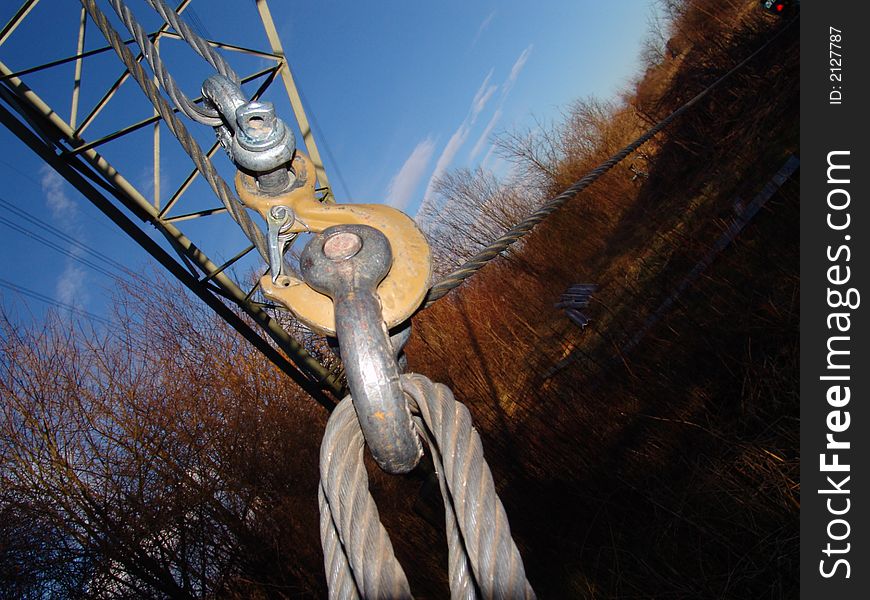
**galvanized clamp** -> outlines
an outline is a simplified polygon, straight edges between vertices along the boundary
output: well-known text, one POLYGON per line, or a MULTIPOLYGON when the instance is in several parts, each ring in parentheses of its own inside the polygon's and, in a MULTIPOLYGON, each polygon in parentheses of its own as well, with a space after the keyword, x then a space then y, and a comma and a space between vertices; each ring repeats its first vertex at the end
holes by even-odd
POLYGON ((204 81, 202 88, 203 96, 216 107, 224 123, 216 128, 217 137, 230 157, 237 166, 254 175, 259 190, 268 194, 277 194, 287 189, 293 183, 293 173, 288 167, 296 150, 294 134, 276 114, 272 103, 247 100, 240 87, 223 75, 215 74, 204 81))
POLYGON ((400 373, 377 293, 377 286, 389 272, 392 262, 392 251, 386 236, 375 228, 365 225, 346 224, 329 227, 310 241, 300 257, 300 269, 306 283, 316 290, 331 297, 334 304, 336 333, 354 405, 365 439, 378 465, 387 472, 396 474, 408 472, 416 466, 423 452, 399 380, 400 373))

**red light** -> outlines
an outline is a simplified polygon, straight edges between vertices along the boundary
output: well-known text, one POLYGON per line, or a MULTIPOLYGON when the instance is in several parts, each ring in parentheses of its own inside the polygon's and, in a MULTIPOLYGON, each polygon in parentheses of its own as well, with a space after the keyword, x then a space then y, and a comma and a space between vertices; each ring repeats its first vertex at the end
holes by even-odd
POLYGON ((776 9, 778 12, 782 12, 784 8, 784 5, 782 4, 778 4, 776 5, 776 9))

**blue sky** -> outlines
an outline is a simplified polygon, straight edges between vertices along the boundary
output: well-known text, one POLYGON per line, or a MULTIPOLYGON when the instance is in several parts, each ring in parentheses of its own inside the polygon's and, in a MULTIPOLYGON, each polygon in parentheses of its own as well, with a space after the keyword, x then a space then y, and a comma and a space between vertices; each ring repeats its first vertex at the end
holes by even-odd
MULTIPOLYGON (((302 94, 336 196, 339 202, 387 202, 413 215, 431 191, 431 181, 446 169, 483 166, 503 175, 509 167, 491 150, 492 135, 558 120, 560 108, 583 96, 614 97, 638 72, 640 50, 652 8, 650 0, 611 2, 573 1, 551 2, 367 2, 333 1, 300 3, 271 0, 271 10, 302 94)), ((117 274, 116 268, 69 240, 73 239, 133 269, 148 268, 147 256, 12 135, 0 129, 0 175, 4 176, 0 220, 0 279, 103 316, 114 281, 104 273, 78 261, 75 256, 117 274), (10 206, 26 211, 43 222, 42 233, 67 252, 61 255, 19 229, 23 225, 34 231, 10 206)), ((22 27, 0 49, 0 59, 14 71, 75 53, 79 4, 62 0, 42 0, 22 27)), ((252 0, 193 0, 190 22, 208 36, 243 46, 267 50, 267 42, 252 0)), ((121 141, 107 143, 100 151, 149 197, 154 190, 150 128, 121 141)), ((91 140, 152 114, 134 83, 129 80, 84 137, 91 140)), ((217 261, 227 258, 244 246, 243 238, 228 219, 185 221, 182 228, 217 261)), ((105 54, 85 61, 79 114, 87 113, 121 71, 113 54, 105 54)), ((68 119, 72 64, 25 77, 24 81, 68 119)), ((209 68, 177 42, 169 41, 160 46, 182 88, 194 96, 209 68)), ((163 202, 187 174, 189 164, 164 129, 160 196, 163 202)), ((175 215, 218 205, 216 200, 200 181, 193 186, 175 215)), ((39 316, 45 306, 6 289, 0 289, 4 305, 39 316)), ((226 56, 241 75, 263 69, 269 61, 233 53, 226 56)), ((293 116, 278 84, 265 98, 274 101, 285 121, 293 116)), ((151 31, 159 24, 140 0, 129 3, 151 31)), ((204 147, 214 140, 211 129, 188 121, 188 127, 204 147)), ((89 28, 86 49, 104 45, 97 28, 89 28)), ((10 1, 0 9, 0 21, 6 22, 18 3, 10 1)), ((214 160, 227 179, 233 170, 223 155, 214 160)), ((241 268, 255 268, 259 260, 254 258, 241 268)))

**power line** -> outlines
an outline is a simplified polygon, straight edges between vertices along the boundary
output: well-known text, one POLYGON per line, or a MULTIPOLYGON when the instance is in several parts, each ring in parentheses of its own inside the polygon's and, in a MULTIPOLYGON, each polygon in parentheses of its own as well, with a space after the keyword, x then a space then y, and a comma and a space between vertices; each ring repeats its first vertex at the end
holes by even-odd
MULTIPOLYGON (((343 176, 336 160, 332 153, 329 145, 321 127, 319 125, 316 116, 306 98, 299 82, 296 82, 296 86, 303 104, 308 107, 307 111, 310 117, 313 128, 319 132, 319 139, 331 164, 332 171, 334 171, 346 194, 349 200, 353 197, 347 184, 343 176)), ((335 197, 334 190, 332 196, 335 197)))
MULTIPOLYGON (((217 273, 209 257, 175 226, 158 218, 157 210, 127 181, 117 175, 117 171, 93 149, 83 150, 80 154, 69 152, 65 142, 75 137, 75 132, 34 94, 24 92, 24 83, 17 78, 11 77, 0 86, 0 121, 31 149, 84 194, 88 200, 120 227, 173 275, 305 390, 324 406, 330 407, 335 403, 326 393, 343 395, 343 389, 336 376, 324 367, 270 315, 250 302, 238 283, 222 272, 217 273), (151 224, 167 238, 172 248, 182 256, 180 260, 173 257, 164 244, 152 238, 144 227, 151 224), (214 273, 213 284, 204 284, 198 273, 190 274, 184 267, 184 262, 196 263, 204 273, 214 273), (236 313, 236 307, 248 315, 251 321, 236 313), (145 223, 137 223, 124 209, 145 223)), ((156 89, 147 74, 127 49, 117 44, 117 34, 93 0, 82 0, 97 25, 109 38, 122 59, 175 136, 180 137, 183 148, 190 153, 207 182, 214 187, 232 216, 240 221, 243 230, 252 237, 261 255, 267 256, 264 234, 239 203, 196 142, 156 89)))
POLYGON ((27 179, 37 186, 41 187, 39 182, 29 175, 12 164, 4 160, 0 159, 0 164, 2 164, 11 170, 14 171, 23 177, 27 179))
MULTIPOLYGON (((95 249, 73 237, 61 231, 54 229, 52 234, 65 241, 122 272, 130 272, 126 266, 107 255, 95 249)), ((12 213, 19 217, 40 228, 44 228, 46 223, 31 213, 14 205, 0 195, 0 208, 12 213)))
POLYGON ((59 301, 53 299, 40 293, 7 280, 0 278, 0 286, 27 297, 46 303, 55 307, 65 309, 73 313, 108 326, 112 326, 112 322, 104 318, 72 305, 59 301))
POLYGON ((4 217, 0 216, 0 224, 42 243, 47 247, 78 262, 91 269, 101 274, 114 280, 120 280, 120 277, 98 265, 66 249, 38 233, 30 230, 4 217))

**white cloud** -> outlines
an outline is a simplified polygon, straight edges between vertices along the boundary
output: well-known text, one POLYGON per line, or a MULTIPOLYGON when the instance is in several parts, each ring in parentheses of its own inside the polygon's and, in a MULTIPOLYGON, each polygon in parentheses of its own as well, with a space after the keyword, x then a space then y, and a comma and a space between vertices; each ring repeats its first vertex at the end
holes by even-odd
POLYGON ((491 159, 494 154, 495 149, 495 145, 490 145, 489 149, 480 164, 480 167, 486 171, 489 167, 489 163, 491 159))
MULTIPOLYGON (((448 141, 437 161, 433 172, 430 177, 423 199, 424 205, 431 204, 433 198, 435 183, 450 165, 459 151, 465 143, 478 117, 500 87, 490 83, 494 70, 490 70, 472 99, 468 114, 448 141)), ((534 44, 530 44, 520 54, 514 63, 506 80, 501 86, 498 107, 483 132, 478 138, 470 154, 471 161, 480 153, 493 129, 502 115, 502 107, 507 96, 514 86, 530 55, 534 44)), ((491 147, 483 162, 488 160, 492 151, 491 147)))
MULTIPOLYGON (((503 115, 502 108, 507 97, 515 85, 521 72, 529 58, 534 44, 530 44, 520 54, 514 63, 506 80, 502 85, 498 106, 484 130, 478 138, 469 155, 469 160, 473 161, 483 149, 496 125, 503 115)), ((486 88, 488 95, 484 98, 487 102, 496 91, 486 86, 489 81, 489 75, 475 97, 476 101, 484 99, 483 89, 486 88)), ((484 168, 492 153, 493 148, 491 146, 483 161, 484 168)), ((475 115, 475 119, 485 105, 484 101, 475 115)))
POLYGON ((64 220, 68 219, 71 214, 77 214, 77 207, 73 201, 68 197, 63 186, 64 180, 59 174, 47 165, 44 165, 41 169, 40 185, 45 196, 46 203, 55 219, 64 220))
POLYGON ((387 202, 394 207, 402 210, 406 208, 411 200, 430 163, 435 147, 435 140, 428 136, 417 145, 399 170, 389 183, 387 194, 387 202))
POLYGON ((475 95, 471 104, 469 120, 472 125, 479 115, 484 109, 499 87, 495 85, 488 85, 493 73, 492 68, 475 95))
POLYGON ((531 44, 524 49, 513 65, 509 75, 502 87, 502 97, 506 96, 514 86, 520 74, 526 63, 533 48, 533 44, 531 44))
MULTIPOLYGON (((64 179, 55 171, 46 165, 41 168, 40 185, 54 225, 63 232, 82 241, 85 236, 78 205, 67 194, 64 179)), ((55 285, 55 296, 59 301, 82 309, 88 302, 86 271, 69 256, 65 261, 64 268, 55 285)), ((74 256, 80 256, 84 253, 81 248, 73 244, 68 244, 67 251, 74 256)))
POLYGON ((435 181, 439 178, 451 163, 467 139, 472 126, 483 109, 496 92, 499 86, 489 84, 494 70, 490 70, 472 99, 468 114, 450 138, 438 159, 424 194, 424 203, 430 200, 433 194, 435 181))
POLYGON ((471 46, 474 47, 482 35, 489 27, 491 23, 497 12, 494 8, 488 15, 487 15, 481 23, 473 39, 471 46))
POLYGON ((480 152, 485 144, 488 142, 489 137, 497 123, 500 119, 502 115, 502 110, 498 107, 484 130, 473 147, 469 156, 469 160, 473 161, 480 152))
POLYGON ((63 272, 58 279, 55 287, 57 299, 61 302, 81 309, 88 303, 89 299, 85 280, 86 276, 86 271, 68 259, 63 272))
POLYGON ((436 164, 435 172, 442 173, 452 162, 459 149, 464 145, 469 133, 469 128, 467 123, 463 123, 454 133, 449 140, 438 160, 436 164))
POLYGON ((466 119, 452 135, 438 159, 434 170, 429 180, 424 196, 424 203, 428 202, 431 198, 434 191, 435 182, 444 172, 451 163, 458 152, 464 144, 470 131, 469 119, 466 119))

